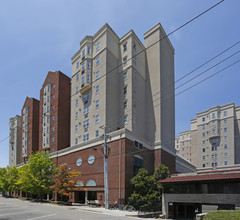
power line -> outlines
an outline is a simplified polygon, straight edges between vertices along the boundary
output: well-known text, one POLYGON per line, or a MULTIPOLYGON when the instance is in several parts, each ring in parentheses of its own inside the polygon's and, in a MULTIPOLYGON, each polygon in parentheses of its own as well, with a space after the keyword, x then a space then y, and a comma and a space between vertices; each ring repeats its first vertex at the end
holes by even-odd
POLYGON ((215 59, 229 50, 234 47, 238 44, 240 43, 240 41, 237 42, 223 51, 213 57, 196 68, 188 73, 181 77, 177 80, 174 82, 176 83, 180 81, 194 72, 204 66, 209 63, 213 60, 215 59))
MULTIPOLYGON (((152 44, 149 46, 145 48, 128 59, 125 61, 127 62, 131 60, 139 55, 156 44, 165 39, 177 31, 181 29, 198 18, 214 8, 224 1, 225 0, 221 0, 221 1, 217 3, 211 7, 207 9, 201 13, 185 23, 174 30, 168 34, 164 36, 157 41, 152 44)), ((107 72, 101 76, 97 79, 91 82, 91 84, 92 84, 98 80, 99 80, 107 75, 117 69, 123 65, 123 62, 120 63, 120 64, 115 67, 111 70, 107 72)), ((71 97, 77 94, 78 93, 74 93, 71 97)), ((71 77, 73 77, 78 73, 76 73, 71 77)))

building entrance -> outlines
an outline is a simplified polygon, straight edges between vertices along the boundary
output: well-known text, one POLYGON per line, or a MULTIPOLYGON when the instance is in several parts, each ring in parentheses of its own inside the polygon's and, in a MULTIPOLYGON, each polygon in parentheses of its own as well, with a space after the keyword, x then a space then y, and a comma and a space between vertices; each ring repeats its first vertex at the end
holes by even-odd
POLYGON ((201 213, 201 204, 183 203, 169 203, 169 218, 172 218, 180 220, 192 220, 195 218, 196 214, 201 213))

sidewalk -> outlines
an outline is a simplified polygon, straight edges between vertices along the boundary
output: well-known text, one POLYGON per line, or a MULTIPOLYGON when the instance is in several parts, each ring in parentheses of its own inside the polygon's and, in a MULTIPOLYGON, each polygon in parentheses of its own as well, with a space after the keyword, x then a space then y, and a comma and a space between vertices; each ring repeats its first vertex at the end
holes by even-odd
MULTIPOLYGON (((97 207, 81 206, 72 206, 72 207, 85 211, 101 213, 103 214, 117 216, 127 216, 131 217, 131 216, 135 218, 137 218, 135 217, 141 218, 136 215, 139 213, 136 211, 123 211, 115 209, 106 209, 103 207, 97 207)), ((152 220, 156 220, 156 218, 142 218, 143 219, 152 220)))

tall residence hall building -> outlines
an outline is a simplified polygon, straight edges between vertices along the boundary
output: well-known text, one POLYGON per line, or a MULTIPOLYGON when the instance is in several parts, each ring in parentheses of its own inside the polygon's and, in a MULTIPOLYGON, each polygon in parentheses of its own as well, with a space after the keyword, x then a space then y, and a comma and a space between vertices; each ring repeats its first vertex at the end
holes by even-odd
POLYGON ((24 104, 21 111, 21 149, 20 153, 21 157, 20 163, 27 163, 27 162, 29 158, 32 153, 38 151, 39 131, 39 100, 32 98, 26 97, 24 104))
POLYGON ((144 46, 132 29, 120 39, 109 25, 105 24, 95 35, 83 38, 77 51, 72 58, 71 107, 71 146, 52 154, 57 158, 57 164, 67 164, 68 168, 80 171, 81 175, 77 183, 82 189, 73 193, 72 201, 85 203, 89 200, 97 200, 104 203, 104 183, 103 154, 102 150, 104 127, 107 133, 108 159, 109 191, 109 199, 113 202, 126 200, 133 191, 129 180, 138 172, 138 168, 145 167, 151 175, 161 163, 167 165, 172 173, 176 171, 194 171, 193 166, 175 155, 175 110, 174 87, 174 48, 159 23, 144 34, 145 45, 144 46), (160 90, 166 87, 170 90, 160 90))
POLYGON ((20 140, 21 136, 21 117, 18 115, 16 115, 16 116, 9 119, 9 166, 13 166, 19 164, 20 162, 20 154, 21 146, 20 148, 21 142, 20 140))
POLYGON ((199 169, 206 169, 220 167, 226 167, 231 166, 236 164, 240 164, 240 106, 235 106, 235 103, 230 103, 220 106, 216 106, 209 109, 205 111, 197 113, 197 117, 191 120, 191 130, 180 133, 180 136, 175 139, 177 153, 191 162, 191 163, 199 169))
POLYGON ((53 72, 49 71, 40 91, 40 96, 39 119, 39 151, 46 151, 52 153, 70 146, 70 101, 71 79, 60 71, 53 72))

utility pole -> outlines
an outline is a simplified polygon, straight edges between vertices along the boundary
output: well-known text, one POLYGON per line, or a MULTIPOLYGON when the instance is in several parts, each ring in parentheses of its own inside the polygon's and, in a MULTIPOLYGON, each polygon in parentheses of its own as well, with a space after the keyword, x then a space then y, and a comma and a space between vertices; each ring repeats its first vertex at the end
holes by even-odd
POLYGON ((105 199, 105 209, 109 209, 109 193, 108 176, 108 161, 109 151, 107 145, 107 141, 106 128, 107 130, 106 126, 102 126, 100 127, 104 129, 104 137, 103 135, 104 141, 103 147, 104 159, 104 183, 105 199))

